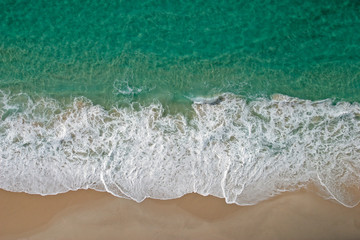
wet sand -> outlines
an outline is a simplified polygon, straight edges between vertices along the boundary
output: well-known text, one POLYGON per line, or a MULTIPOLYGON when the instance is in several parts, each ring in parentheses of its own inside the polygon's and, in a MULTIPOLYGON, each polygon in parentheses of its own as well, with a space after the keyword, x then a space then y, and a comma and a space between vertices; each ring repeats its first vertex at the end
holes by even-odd
POLYGON ((245 206, 229 205, 222 199, 209 196, 205 197, 195 194, 189 194, 179 199, 165 201, 148 199, 141 203, 115 197, 109 194, 86 190, 44 197, 22 193, 13 193, 0 190, 0 240, 25 239, 31 240, 36 239, 105 239, 109 240, 116 239, 201 239, 268 239, 328 239, 360 239, 360 206, 353 208, 347 208, 339 204, 323 199, 312 193, 302 191, 294 193, 286 193, 253 206, 245 206))

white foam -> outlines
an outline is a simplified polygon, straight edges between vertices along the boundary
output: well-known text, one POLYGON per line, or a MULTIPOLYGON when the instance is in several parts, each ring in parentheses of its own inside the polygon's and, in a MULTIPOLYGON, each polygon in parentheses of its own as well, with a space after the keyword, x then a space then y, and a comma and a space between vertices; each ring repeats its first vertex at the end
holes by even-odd
POLYGON ((187 97, 186 95, 186 99, 187 98, 193 102, 195 104, 207 104, 214 105, 218 104, 222 101, 224 100, 223 97, 224 96, 207 97, 187 97))
POLYGON ((40 99, 33 101, 25 94, 10 95, 0 91, 0 188, 12 191, 33 193, 47 195, 73 190, 90 188, 141 201, 148 197, 162 199, 176 198, 191 192, 222 197, 229 203, 244 205, 254 204, 284 191, 292 191, 312 183, 321 187, 326 196, 334 199, 347 206, 353 206, 359 203, 360 163, 360 105, 343 102, 334 105, 328 100, 314 102, 278 95, 271 99, 260 99, 248 102, 240 97, 229 94, 224 95, 222 101, 215 105, 203 104, 193 104, 194 116, 191 121, 180 115, 164 115, 164 108, 158 103, 137 110, 130 108, 114 108, 108 111, 84 98, 76 98, 71 106, 63 107, 53 99, 40 99))
POLYGON ((114 82, 114 86, 115 94, 119 93, 123 95, 130 95, 137 94, 143 91, 142 90, 141 88, 132 87, 129 85, 129 81, 126 79, 116 79, 114 82))

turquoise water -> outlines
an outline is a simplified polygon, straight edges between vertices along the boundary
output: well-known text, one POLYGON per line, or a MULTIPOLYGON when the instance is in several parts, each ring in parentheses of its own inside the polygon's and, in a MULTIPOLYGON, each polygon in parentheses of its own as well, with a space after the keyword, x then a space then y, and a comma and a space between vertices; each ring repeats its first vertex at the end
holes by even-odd
POLYGON ((223 197, 229 202, 252 204, 284 191, 291 191, 315 182, 325 197, 333 198, 348 206, 356 205, 360 198, 353 192, 360 184, 360 110, 360 4, 356 1, 101 1, 16 1, 2 0, 0 4, 0 140, 1 188, 32 193, 51 194, 84 188, 91 188, 140 201, 146 197, 163 198, 174 198, 190 192, 223 197))
POLYGON ((357 1, 318 1, 314 2, 292 1, 181 1, 175 3, 170 1, 62 1, 58 3, 53 1, 1 1, 1 66, 0 78, 1 88, 56 97, 85 96, 98 103, 141 98, 148 100, 166 95, 166 101, 181 101, 184 95, 209 95, 228 92, 248 97, 269 96, 275 93, 314 100, 332 98, 353 101, 360 101, 360 30, 360 7, 357 1), (129 95, 128 86, 133 90, 129 95))

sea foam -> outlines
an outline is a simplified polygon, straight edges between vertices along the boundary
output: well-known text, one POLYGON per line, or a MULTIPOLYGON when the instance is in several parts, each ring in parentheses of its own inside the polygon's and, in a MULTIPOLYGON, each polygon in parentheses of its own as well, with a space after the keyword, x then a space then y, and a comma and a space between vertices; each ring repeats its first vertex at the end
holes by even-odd
POLYGON ((47 98, 32 99, 25 94, 11 94, 0 92, 0 188, 11 191, 46 195, 87 188, 108 192, 116 196, 130 198, 139 202, 146 198, 171 199, 193 192, 225 198, 226 202, 247 205, 253 204, 285 191, 292 191, 315 183, 324 197, 334 199, 346 206, 355 206, 360 201, 360 107, 358 103, 340 102, 334 105, 331 100, 315 101, 303 100, 278 94, 271 99, 260 98, 252 101, 230 94, 223 94, 217 104, 204 104, 200 101, 192 105, 193 117, 187 118, 181 114, 165 114, 164 107, 159 103, 154 103, 149 106, 105 109, 84 98, 76 98, 71 105, 63 106, 55 100, 47 98))

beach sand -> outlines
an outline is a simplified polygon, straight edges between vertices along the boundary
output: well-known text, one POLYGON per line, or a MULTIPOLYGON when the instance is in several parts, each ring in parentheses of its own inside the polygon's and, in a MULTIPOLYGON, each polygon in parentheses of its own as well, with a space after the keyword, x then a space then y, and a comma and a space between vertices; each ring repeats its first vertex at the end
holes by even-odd
POLYGON ((347 208, 337 203, 323 199, 314 194, 304 190, 293 193, 286 193, 253 206, 241 206, 225 204, 225 200, 210 196, 206 197, 195 194, 189 194, 179 199, 171 200, 158 200, 148 199, 141 203, 137 203, 131 200, 117 198, 107 193, 102 193, 91 190, 83 190, 45 197, 20 193, 14 193, 0 190, 0 239, 32 239, 81 239, 105 239, 109 240, 116 239, 198 239, 267 239, 328 239, 360 239, 360 206, 353 208, 347 208))

